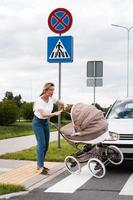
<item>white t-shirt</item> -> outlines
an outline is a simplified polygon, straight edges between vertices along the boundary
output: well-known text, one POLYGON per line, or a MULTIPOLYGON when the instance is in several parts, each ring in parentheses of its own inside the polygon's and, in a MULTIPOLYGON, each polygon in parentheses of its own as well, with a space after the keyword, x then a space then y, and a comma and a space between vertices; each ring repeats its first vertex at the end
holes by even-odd
POLYGON ((42 117, 39 111, 37 110, 40 109, 41 109, 45 111, 46 112, 51 113, 53 109, 53 104, 56 103, 57 99, 56 99, 53 97, 49 97, 49 99, 48 103, 44 101, 41 97, 38 97, 35 102, 33 107, 34 115, 40 119, 45 119, 48 117, 42 117))

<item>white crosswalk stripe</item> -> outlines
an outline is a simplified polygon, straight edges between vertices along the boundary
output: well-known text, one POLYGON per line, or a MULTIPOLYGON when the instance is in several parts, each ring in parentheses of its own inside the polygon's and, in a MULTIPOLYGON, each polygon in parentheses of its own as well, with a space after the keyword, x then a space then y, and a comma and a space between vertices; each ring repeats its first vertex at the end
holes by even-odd
POLYGON ((120 192, 119 195, 133 195, 133 174, 131 174, 131 176, 129 178, 120 192))
POLYGON ((43 192, 59 193, 73 193, 80 187, 90 179, 91 179, 92 175, 89 172, 87 165, 83 167, 81 173, 79 175, 73 174, 70 175, 54 185, 43 192))

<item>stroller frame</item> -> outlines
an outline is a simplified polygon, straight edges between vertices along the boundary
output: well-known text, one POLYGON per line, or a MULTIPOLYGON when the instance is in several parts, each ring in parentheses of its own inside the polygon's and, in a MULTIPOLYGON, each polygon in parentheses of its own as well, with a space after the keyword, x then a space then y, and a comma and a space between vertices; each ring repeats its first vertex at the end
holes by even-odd
POLYGON ((123 159, 123 154, 117 146, 111 145, 108 146, 104 144, 100 143, 91 147, 90 145, 86 144, 84 145, 82 150, 80 150, 75 153, 71 154, 71 155, 66 157, 64 162, 67 168, 70 173, 80 174, 82 169, 81 167, 84 163, 88 163, 87 164, 88 169, 93 176, 97 178, 102 178, 105 176, 106 172, 106 166, 111 163, 111 164, 118 165, 122 163, 123 159))
MULTIPOLYGON (((113 145, 106 145, 101 142, 95 142, 99 140, 97 140, 87 141, 78 142, 80 141, 75 141, 68 139, 66 135, 64 135, 61 131, 54 123, 50 122, 58 131, 63 138, 71 145, 77 149, 77 152, 67 156, 64 161, 66 167, 68 171, 72 174, 80 174, 82 169, 81 166, 87 163, 87 166, 89 171, 92 175, 93 176, 97 178, 102 178, 105 176, 106 172, 106 168, 105 168, 108 164, 119 165, 123 162, 123 154, 118 147, 117 147, 113 145), (81 145, 83 145, 82 149, 78 148, 79 145, 83 144, 81 145)), ((72 123, 74 124, 72 117, 72 113, 73 108, 71 109, 71 113, 65 112, 71 116, 72 123)), ((105 139, 105 134, 110 134, 110 132, 106 132, 103 134, 105 139)), ((103 136, 99 136, 102 138, 103 136)), ((118 135, 117 133, 114 134, 118 135)))

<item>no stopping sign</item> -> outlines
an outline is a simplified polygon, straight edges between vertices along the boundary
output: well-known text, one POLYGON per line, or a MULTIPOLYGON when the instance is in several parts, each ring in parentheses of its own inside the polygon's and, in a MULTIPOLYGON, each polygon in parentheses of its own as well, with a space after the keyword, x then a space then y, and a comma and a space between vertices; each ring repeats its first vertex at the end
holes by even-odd
POLYGON ((72 24, 72 16, 71 14, 67 9, 63 8, 58 8, 54 10, 50 13, 50 14, 48 18, 48 23, 49 27, 53 32, 61 34, 66 32, 71 28, 72 24))

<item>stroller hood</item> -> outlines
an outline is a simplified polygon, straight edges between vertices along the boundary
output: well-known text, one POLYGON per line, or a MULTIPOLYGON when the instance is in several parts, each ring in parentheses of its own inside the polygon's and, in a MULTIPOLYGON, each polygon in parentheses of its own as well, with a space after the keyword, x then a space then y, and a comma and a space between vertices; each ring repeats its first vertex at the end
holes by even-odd
POLYGON ((88 105, 83 103, 78 103, 72 107, 71 115, 75 131, 80 133, 80 135, 84 135, 89 134, 96 133, 100 131, 100 132, 106 130, 107 130, 108 124, 106 119, 105 119, 102 111, 97 109, 96 107, 92 105, 88 105))

